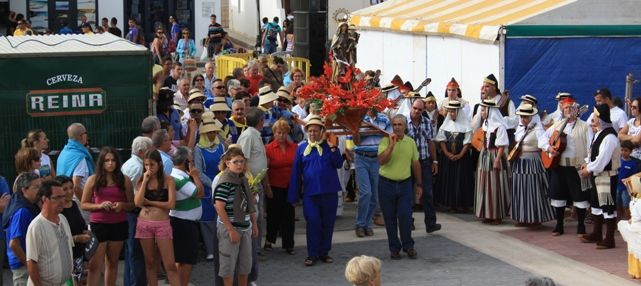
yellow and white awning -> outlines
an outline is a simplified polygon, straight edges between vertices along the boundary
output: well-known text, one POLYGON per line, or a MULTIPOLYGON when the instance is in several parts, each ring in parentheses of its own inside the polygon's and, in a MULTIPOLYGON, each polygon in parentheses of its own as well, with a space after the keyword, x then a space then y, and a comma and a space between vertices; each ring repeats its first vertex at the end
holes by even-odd
POLYGON ((356 11, 352 13, 350 21, 359 28, 370 29, 400 31, 418 33, 452 35, 483 41, 496 41, 501 26, 514 24, 529 18, 569 4, 577 0, 390 0, 380 4, 356 11))

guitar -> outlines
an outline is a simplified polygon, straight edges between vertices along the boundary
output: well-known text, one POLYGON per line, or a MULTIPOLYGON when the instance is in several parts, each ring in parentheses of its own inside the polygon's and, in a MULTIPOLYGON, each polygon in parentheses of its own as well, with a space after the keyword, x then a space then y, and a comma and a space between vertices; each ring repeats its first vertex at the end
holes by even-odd
POLYGON ((513 161, 517 159, 520 156, 521 152, 521 145, 522 143, 525 139, 528 134, 528 133, 532 130, 528 127, 527 126, 525 132, 523 136, 514 146, 511 150, 508 155, 508 159, 509 161, 513 161))
POLYGON ((484 132, 482 127, 480 127, 473 133, 472 137, 471 144, 473 148, 480 152, 484 146, 485 132, 484 132))
MULTIPOLYGON (((566 147, 567 143, 567 135, 563 131, 567 125, 567 119, 564 119, 562 124, 559 129, 555 129, 551 137, 550 136, 549 144, 557 149, 557 153, 558 154, 554 155, 546 150, 541 150, 541 158, 543 165, 547 170, 558 165, 560 158, 559 154, 562 154, 566 147)), ((583 114, 588 111, 589 107, 588 105, 584 105, 579 108, 577 115, 577 120, 583 114)))

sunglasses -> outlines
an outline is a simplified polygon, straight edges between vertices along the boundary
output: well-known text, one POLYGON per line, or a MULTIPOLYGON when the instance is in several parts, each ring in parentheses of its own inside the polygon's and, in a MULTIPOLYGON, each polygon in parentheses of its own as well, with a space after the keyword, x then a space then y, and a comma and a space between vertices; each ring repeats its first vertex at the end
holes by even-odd
POLYGON ((199 79, 201 78, 194 80, 196 81, 204 81, 204 79, 199 79))
POLYGON ((632 109, 637 109, 640 107, 632 105, 631 108, 632 109))
POLYGON ((202 109, 192 109, 188 112, 198 114, 200 113, 203 113, 204 110, 202 109))
POLYGON ((226 87, 224 86, 216 86, 213 88, 218 89, 223 89, 226 87))
POLYGON ((189 33, 182 33, 182 35, 189 35, 189 33))

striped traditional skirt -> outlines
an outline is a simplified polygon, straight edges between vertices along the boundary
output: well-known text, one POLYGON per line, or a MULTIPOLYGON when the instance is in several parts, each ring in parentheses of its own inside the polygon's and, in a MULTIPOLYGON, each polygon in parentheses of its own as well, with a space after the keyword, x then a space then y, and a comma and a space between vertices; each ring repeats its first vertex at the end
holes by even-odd
POLYGON ((502 153, 501 166, 498 170, 493 168, 493 163, 497 155, 498 149, 483 149, 480 154, 477 168, 475 192, 476 192, 475 201, 475 213, 477 217, 484 219, 501 219, 507 216, 509 209, 510 200, 509 195, 509 180, 507 159, 502 153))
POLYGON ((525 152, 520 157, 512 166, 511 191, 512 198, 511 203, 511 215, 513 220, 520 223, 540 223, 549 221, 554 219, 553 209, 551 205, 548 196, 549 185, 547 175, 542 163, 538 152, 525 152))

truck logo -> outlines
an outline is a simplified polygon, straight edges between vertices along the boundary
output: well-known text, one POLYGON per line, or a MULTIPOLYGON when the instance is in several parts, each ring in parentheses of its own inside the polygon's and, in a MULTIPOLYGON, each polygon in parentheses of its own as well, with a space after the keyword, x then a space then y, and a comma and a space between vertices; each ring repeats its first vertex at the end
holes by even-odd
POLYGON ((106 91, 101 88, 79 88, 77 89, 34 90, 26 94, 26 112, 32 117, 42 117, 59 116, 76 115, 99 114, 104 112, 106 108, 106 91))

